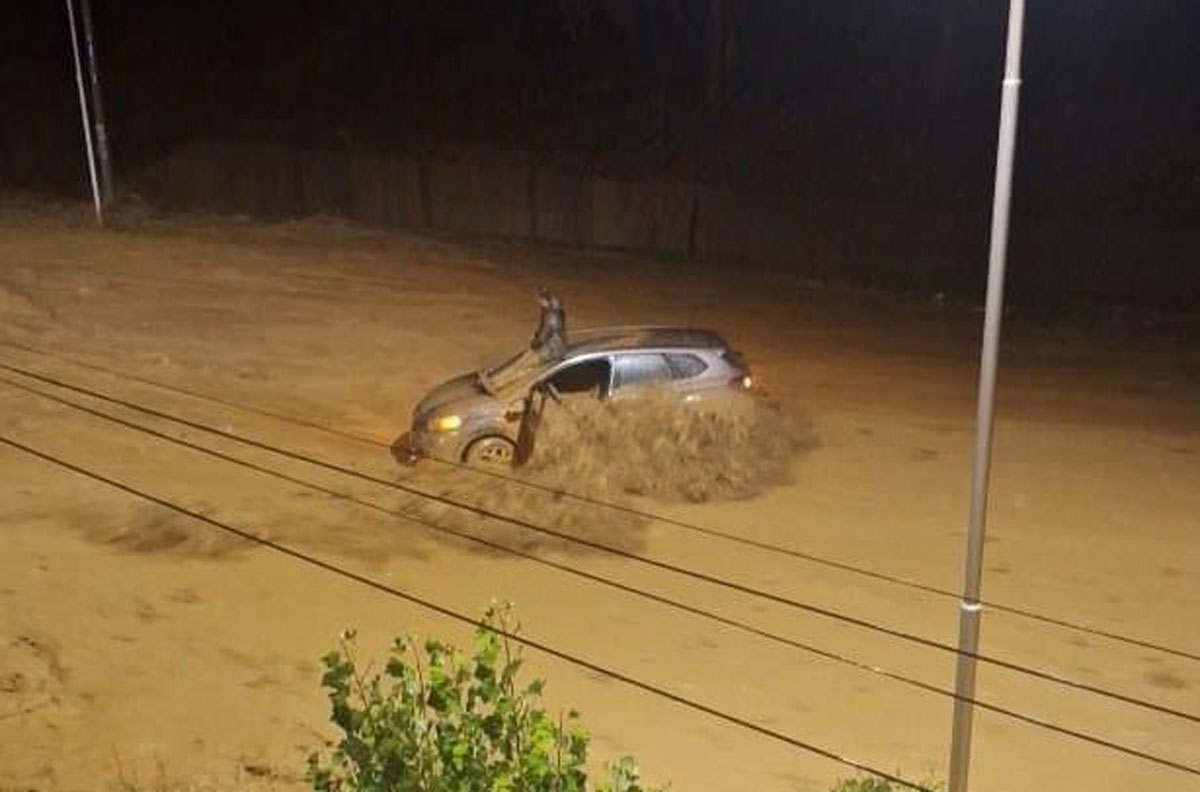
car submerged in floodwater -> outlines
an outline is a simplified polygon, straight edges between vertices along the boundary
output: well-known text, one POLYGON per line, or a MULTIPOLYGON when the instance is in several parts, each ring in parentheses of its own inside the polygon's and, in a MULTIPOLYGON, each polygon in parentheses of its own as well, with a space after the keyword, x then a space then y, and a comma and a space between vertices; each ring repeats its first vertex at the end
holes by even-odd
POLYGON ((544 361, 537 352, 524 351, 498 365, 457 377, 434 388, 414 409, 411 430, 399 440, 394 450, 400 460, 410 464, 425 456, 468 465, 509 466, 524 459, 524 445, 528 437, 534 395, 540 394, 558 401, 565 397, 589 397, 601 400, 623 400, 665 390, 677 394, 685 404, 746 395, 753 382, 744 359, 715 331, 672 327, 631 327, 589 330, 572 334, 563 356, 544 361))

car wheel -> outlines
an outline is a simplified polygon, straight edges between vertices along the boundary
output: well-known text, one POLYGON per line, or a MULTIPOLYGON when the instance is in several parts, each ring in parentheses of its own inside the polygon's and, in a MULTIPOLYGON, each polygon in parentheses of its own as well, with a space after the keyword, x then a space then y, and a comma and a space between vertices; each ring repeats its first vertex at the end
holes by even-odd
POLYGON ((513 463, 516 445, 510 440, 500 436, 487 436, 474 441, 469 445, 464 454, 463 461, 469 465, 483 467, 511 467, 513 463))

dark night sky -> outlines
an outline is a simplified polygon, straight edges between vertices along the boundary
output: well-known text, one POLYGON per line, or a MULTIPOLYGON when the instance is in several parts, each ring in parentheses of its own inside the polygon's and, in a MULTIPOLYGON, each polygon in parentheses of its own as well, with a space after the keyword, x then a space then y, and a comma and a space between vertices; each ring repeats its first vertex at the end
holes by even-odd
MULTIPOLYGON (((586 151, 606 169, 680 171, 719 181, 986 208, 990 189, 1006 6, 1002 0, 738 0, 726 95, 716 107, 706 105, 702 1, 680 0, 682 19, 671 16, 666 0, 581 0, 595 11, 579 25, 568 25, 560 0, 497 3, 493 0, 362 0, 350 3, 93 0, 117 167, 125 178, 190 138, 246 138, 386 150, 423 149, 463 140, 508 147, 586 151)), ((1190 0, 1034 0, 1029 4, 1017 200, 1019 211, 1041 216, 1122 217, 1166 225, 1191 224, 1200 212, 1200 3, 1190 0)), ((79 132, 63 3, 24 5, 24 19, 1 27, 4 108, 0 184, 71 189, 80 175, 79 132)))

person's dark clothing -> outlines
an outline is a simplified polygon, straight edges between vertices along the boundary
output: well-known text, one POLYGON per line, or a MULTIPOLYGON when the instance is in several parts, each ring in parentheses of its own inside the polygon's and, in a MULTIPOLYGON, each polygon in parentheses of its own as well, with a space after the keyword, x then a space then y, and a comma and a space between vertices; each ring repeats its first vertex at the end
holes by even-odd
POLYGON ((554 359, 562 356, 566 349, 566 327, 565 312, 559 299, 548 292, 543 291, 539 324, 531 340, 530 348, 541 353, 547 359, 554 359))

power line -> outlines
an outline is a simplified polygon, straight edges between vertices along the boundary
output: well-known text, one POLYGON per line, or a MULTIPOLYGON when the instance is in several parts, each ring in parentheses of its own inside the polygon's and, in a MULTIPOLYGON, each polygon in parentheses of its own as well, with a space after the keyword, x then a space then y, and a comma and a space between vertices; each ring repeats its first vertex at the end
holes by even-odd
MULTIPOLYGON (((121 426, 245 468, 422 526, 428 530, 449 535, 552 568, 716 623, 844 665, 887 678, 920 690, 956 700, 960 698, 954 691, 934 685, 834 652, 816 647, 695 606, 684 603, 492 541, 450 528, 344 493, 164 433, 1 377, 0 381, 12 387, 121 426)), ((1195 768, 1084 732, 1073 729, 973 697, 970 702, 978 707, 1030 725, 1160 765, 1200 775, 1200 768, 1195 768)))
MULTIPOLYGON (((415 488, 209 426, 49 377, 0 363, 0 368, 61 388, 83 394, 233 441, 413 495, 421 498, 620 557, 743 594, 759 598, 853 626, 958 656, 965 653, 950 644, 806 602, 724 579, 710 574, 541 526, 471 504, 415 488)), ((981 662, 1058 685, 1085 692, 1195 723, 1200 723, 1200 716, 1098 686, 1070 679, 1053 673, 982 653, 966 653, 981 662)))
POLYGON ((32 456, 236 536, 315 567, 426 609, 464 624, 483 629, 550 656, 589 671, 600 674, 692 710, 801 750, 920 792, 935 792, 929 788, 837 753, 832 750, 799 739, 718 709, 549 645, 493 626, 449 608, 304 552, 194 511, 1 435, 0 442, 32 456))
MULTIPOLYGON (((432 462, 478 475, 483 475, 579 502, 627 514, 696 533, 746 546, 948 599, 959 600, 959 594, 947 589, 787 547, 676 519, 633 507, 573 492, 520 477, 431 457, 432 462)), ((300 426, 355 442, 382 448, 392 448, 389 444, 375 438, 327 426, 313 421, 218 397, 91 363, 76 358, 10 341, 0 341, 3 345, 116 377, 245 412, 300 426)), ((1193 661, 1200 662, 1200 654, 991 600, 979 600, 982 605, 995 611, 1096 637, 1193 661)))

